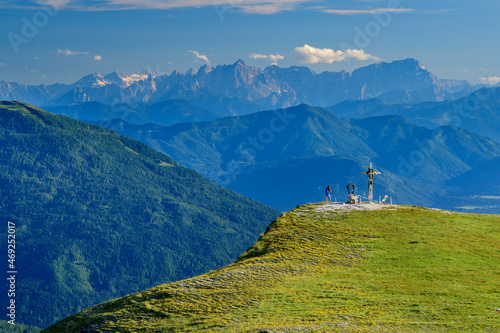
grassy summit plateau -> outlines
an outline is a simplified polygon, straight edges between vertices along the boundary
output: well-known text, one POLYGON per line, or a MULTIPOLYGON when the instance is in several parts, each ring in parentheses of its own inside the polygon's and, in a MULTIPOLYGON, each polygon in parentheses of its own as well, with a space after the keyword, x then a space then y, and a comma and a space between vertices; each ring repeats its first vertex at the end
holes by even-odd
POLYGON ((98 332, 500 332, 500 279, 500 216, 455 213, 408 206, 315 204, 302 206, 284 214, 272 223, 258 241, 233 264, 197 277, 160 286, 99 305, 65 319, 43 332, 98 332))

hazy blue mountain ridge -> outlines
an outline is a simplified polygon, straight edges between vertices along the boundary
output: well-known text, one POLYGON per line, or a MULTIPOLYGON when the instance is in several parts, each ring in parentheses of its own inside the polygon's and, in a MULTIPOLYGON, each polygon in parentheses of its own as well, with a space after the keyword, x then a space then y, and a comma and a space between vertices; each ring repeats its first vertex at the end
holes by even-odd
POLYGON ((500 88, 483 88, 473 93, 454 101, 448 101, 440 103, 431 103, 429 102, 412 105, 400 103, 388 103, 378 99, 373 99, 365 101, 344 101, 328 108, 332 112, 341 117, 357 118, 361 118, 380 115, 397 114, 416 124, 434 129, 440 126, 446 126, 448 125, 460 127, 480 135, 488 137, 500 143, 500 88))
MULTIPOLYGON (((85 102, 98 102, 106 104, 131 103, 153 103, 171 98, 192 100, 200 98, 200 94, 204 96, 206 102, 223 96, 232 99, 234 114, 241 114, 235 100, 241 99, 244 109, 249 107, 246 103, 254 104, 262 110, 293 106, 304 103, 324 107, 346 100, 363 100, 378 97, 382 99, 395 100, 414 103, 426 101, 442 101, 463 96, 470 92, 473 87, 464 81, 438 79, 413 58, 386 63, 382 62, 359 68, 351 73, 343 72, 325 72, 317 74, 306 67, 296 67, 282 68, 271 66, 264 69, 246 65, 241 59, 231 65, 220 65, 214 68, 205 65, 196 71, 191 70, 184 74, 176 71, 169 75, 159 75, 155 73, 131 74, 115 72, 105 75, 101 73, 91 74, 71 85, 30 86, 4 82, 0 82, 0 98, 7 100, 19 100, 43 106, 59 106, 85 102)), ((210 104, 206 104, 202 108, 221 112, 210 104)))
POLYGON ((500 177, 497 176, 500 169, 500 159, 498 157, 480 165, 469 171, 446 182, 447 185, 465 194, 474 195, 493 196, 500 197, 500 177))
POLYGON ((184 122, 195 122, 213 120, 223 116, 213 111, 199 108, 185 100, 177 100, 171 99, 166 101, 152 104, 139 103, 129 104, 116 104, 112 105, 96 102, 74 103, 67 106, 51 107, 47 107, 46 110, 53 113, 68 116, 74 119, 91 121, 110 120, 118 118, 137 124, 144 124, 154 122, 163 125, 171 125, 184 122))
POLYGON ((413 179, 417 179, 427 182, 439 182, 453 178, 479 165, 500 154, 500 145, 492 140, 467 131, 461 128, 445 126, 433 130, 413 124, 399 116, 390 115, 351 120, 352 124, 367 130, 371 134, 366 139, 366 143, 380 155, 375 160, 379 166, 413 179))
POLYGON ((440 183, 460 175, 500 155, 500 144, 488 139, 459 128, 447 126, 433 130, 410 123, 402 117, 394 115, 349 120, 338 117, 322 108, 301 105, 293 108, 260 112, 246 116, 228 117, 209 122, 179 124, 168 127, 151 124, 140 126, 116 120, 102 124, 116 131, 145 143, 220 184, 282 210, 290 208, 294 204, 321 200, 323 183, 333 181, 339 186, 351 179, 362 186, 366 180, 357 174, 367 168, 370 161, 385 172, 379 178, 381 188, 400 202, 431 205, 433 193, 446 193, 439 187, 440 183), (337 164, 352 160, 351 167, 355 169, 342 168, 337 164))

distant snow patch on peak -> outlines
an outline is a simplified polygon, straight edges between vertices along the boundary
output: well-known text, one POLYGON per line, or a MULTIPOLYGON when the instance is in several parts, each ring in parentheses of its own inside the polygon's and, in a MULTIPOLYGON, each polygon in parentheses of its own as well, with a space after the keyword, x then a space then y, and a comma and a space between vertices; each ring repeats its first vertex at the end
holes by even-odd
POLYGON ((101 86, 113 84, 120 86, 122 89, 130 86, 135 83, 140 81, 147 80, 150 75, 146 73, 136 74, 131 74, 123 72, 112 72, 105 76, 103 80, 97 83, 101 86))
POLYGON ((132 74, 130 75, 122 78, 123 81, 126 86, 127 87, 137 82, 147 80, 149 76, 148 74, 132 74))
POLYGON ((95 79, 97 80, 93 83, 92 84, 93 89, 95 87, 101 87, 111 84, 111 83, 104 80, 99 79, 95 79))

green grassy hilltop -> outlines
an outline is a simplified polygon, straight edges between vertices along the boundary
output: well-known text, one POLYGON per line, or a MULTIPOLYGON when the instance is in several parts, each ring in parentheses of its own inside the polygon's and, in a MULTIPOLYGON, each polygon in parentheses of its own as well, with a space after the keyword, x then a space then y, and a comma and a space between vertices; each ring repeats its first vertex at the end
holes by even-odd
POLYGON ((197 277, 160 286, 99 305, 70 317, 45 330, 49 332, 500 332, 500 280, 500 216, 455 213, 408 206, 316 204, 301 206, 283 215, 272 223, 260 239, 233 264, 197 277))

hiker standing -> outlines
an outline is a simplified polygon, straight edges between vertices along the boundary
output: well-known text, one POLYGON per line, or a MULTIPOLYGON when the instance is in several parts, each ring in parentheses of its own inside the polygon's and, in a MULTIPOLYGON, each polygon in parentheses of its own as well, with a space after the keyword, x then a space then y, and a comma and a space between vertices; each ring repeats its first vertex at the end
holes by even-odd
POLYGON ((330 185, 328 185, 325 191, 326 199, 327 202, 330 202, 331 200, 331 193, 335 192, 331 190, 330 185))

